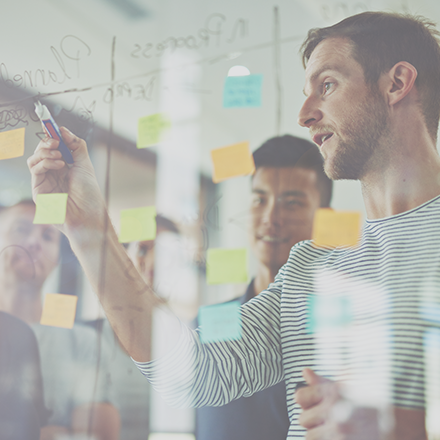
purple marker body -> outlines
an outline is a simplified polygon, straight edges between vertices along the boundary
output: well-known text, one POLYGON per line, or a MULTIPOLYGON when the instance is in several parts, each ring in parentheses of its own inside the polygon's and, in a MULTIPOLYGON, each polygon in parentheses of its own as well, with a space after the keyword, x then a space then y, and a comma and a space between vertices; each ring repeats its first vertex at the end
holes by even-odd
POLYGON ((59 141, 59 145, 58 148, 61 153, 63 158, 65 162, 69 164, 73 164, 74 162, 73 156, 63 140, 58 126, 52 117, 49 111, 45 105, 43 105, 38 101, 35 105, 35 111, 44 126, 46 132, 50 137, 59 141))

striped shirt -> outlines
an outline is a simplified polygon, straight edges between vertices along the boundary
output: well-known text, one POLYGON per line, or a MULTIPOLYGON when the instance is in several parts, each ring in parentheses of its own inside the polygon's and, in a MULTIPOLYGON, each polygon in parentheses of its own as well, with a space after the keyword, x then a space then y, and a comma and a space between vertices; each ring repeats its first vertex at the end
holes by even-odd
POLYGON ((438 314, 425 312, 440 309, 440 196, 414 209, 385 219, 366 220, 359 246, 351 248, 316 248, 309 240, 293 246, 288 260, 268 289, 241 307, 242 335, 240 340, 208 344, 200 344, 198 332, 183 328, 180 344, 166 357, 149 363, 136 363, 154 387, 170 402, 176 405, 219 406, 239 397, 246 396, 285 380, 290 426, 288 438, 304 438, 304 431, 297 422, 301 410, 293 398, 296 384, 302 381, 302 368, 310 367, 320 374, 347 384, 346 392, 361 405, 382 407, 387 404, 408 408, 421 409, 425 406, 424 387, 424 334, 431 327, 439 326, 438 314))

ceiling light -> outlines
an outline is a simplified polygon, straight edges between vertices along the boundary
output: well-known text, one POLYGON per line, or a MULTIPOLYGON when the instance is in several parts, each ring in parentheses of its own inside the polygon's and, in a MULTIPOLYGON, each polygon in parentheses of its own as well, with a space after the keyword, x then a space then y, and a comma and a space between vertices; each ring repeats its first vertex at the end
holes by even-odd
POLYGON ((228 72, 228 76, 245 76, 250 75, 250 71, 247 67, 238 65, 230 68, 228 72))

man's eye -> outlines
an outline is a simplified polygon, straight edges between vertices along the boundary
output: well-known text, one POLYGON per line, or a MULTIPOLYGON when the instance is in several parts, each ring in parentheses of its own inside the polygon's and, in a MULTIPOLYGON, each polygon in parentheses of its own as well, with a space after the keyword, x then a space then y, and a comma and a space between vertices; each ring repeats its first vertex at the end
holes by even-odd
POLYGON ((299 200, 293 199, 288 199, 284 201, 284 202, 286 206, 298 206, 302 204, 299 200))
POLYGON ((148 249, 145 247, 140 247, 139 249, 138 247, 138 251, 137 253, 138 257, 142 257, 146 256, 148 249))
POLYGON ((331 88, 333 85, 333 83, 331 82, 324 82, 323 85, 323 94, 327 93, 331 88))
POLYGON ((47 241, 53 241, 55 237, 54 238, 54 234, 50 233, 44 233, 43 236, 44 240, 47 241))

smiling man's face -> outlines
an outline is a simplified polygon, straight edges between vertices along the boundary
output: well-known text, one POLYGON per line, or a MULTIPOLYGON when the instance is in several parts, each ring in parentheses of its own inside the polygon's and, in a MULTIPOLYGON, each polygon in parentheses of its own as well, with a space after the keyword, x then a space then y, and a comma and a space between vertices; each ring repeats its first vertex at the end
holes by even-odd
POLYGON ((292 246, 298 242, 311 238, 314 213, 320 206, 320 195, 317 185, 317 176, 314 170, 296 167, 275 168, 269 167, 259 167, 256 171, 252 181, 252 197, 251 212, 250 241, 254 251, 260 263, 277 271, 287 260, 292 246))
POLYGON ((387 104, 377 88, 366 84, 362 66, 352 57, 353 46, 348 40, 340 38, 331 38, 321 41, 313 52, 307 65, 304 92, 307 98, 299 114, 298 124, 309 128, 312 139, 319 147, 325 161, 324 170, 331 179, 361 179, 369 169, 374 160, 375 153, 380 150, 380 145, 387 132, 389 118, 387 104))

